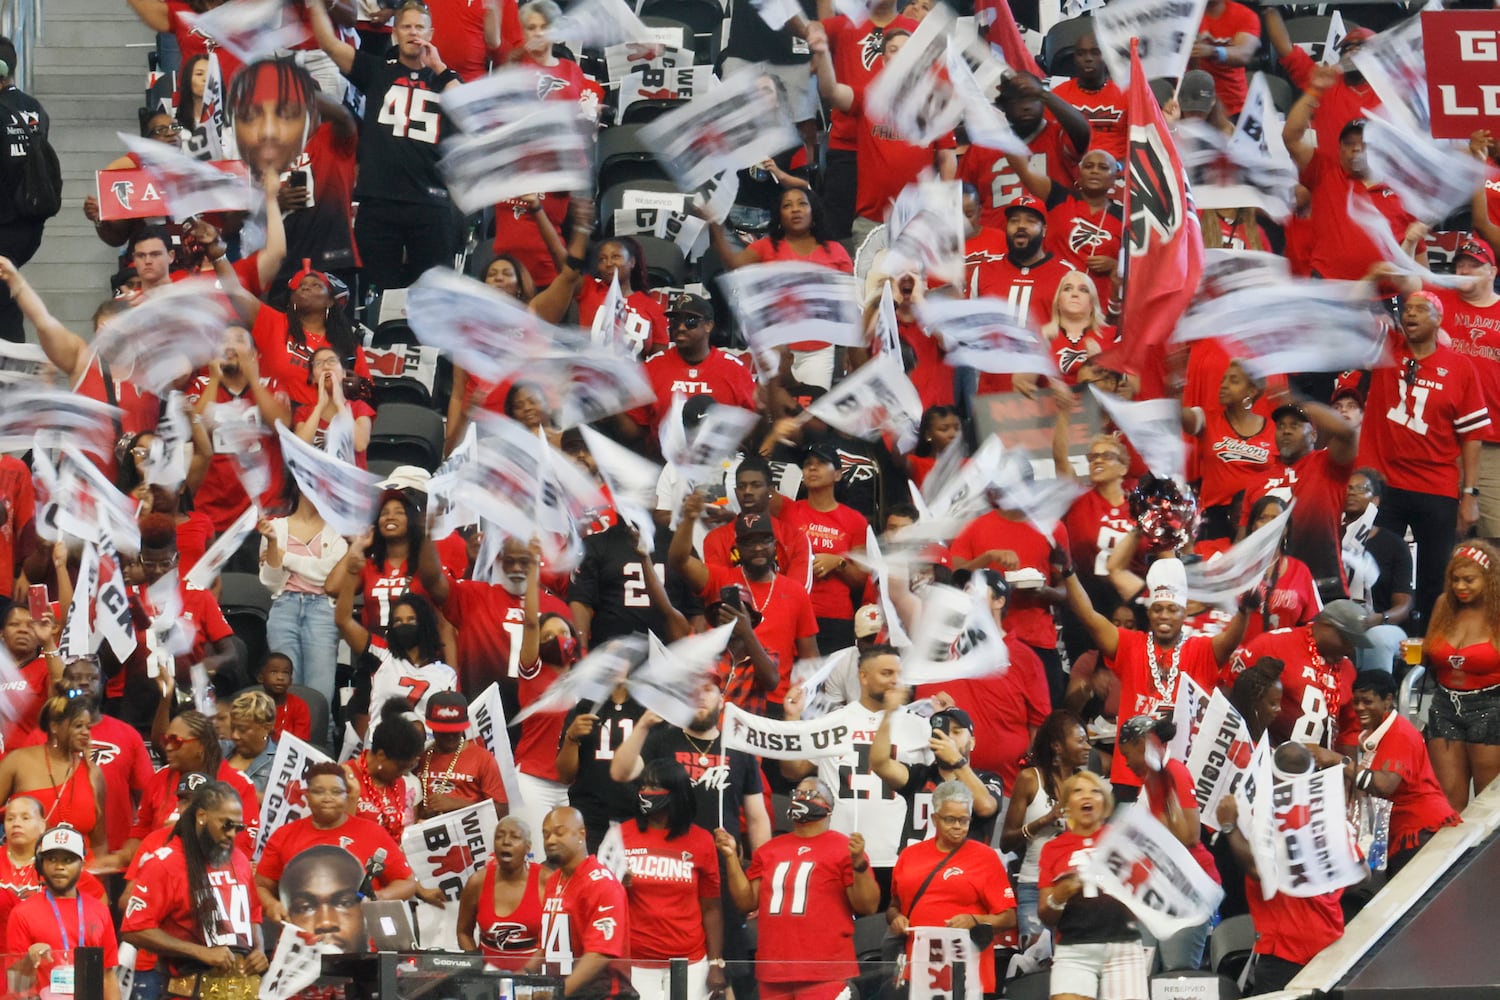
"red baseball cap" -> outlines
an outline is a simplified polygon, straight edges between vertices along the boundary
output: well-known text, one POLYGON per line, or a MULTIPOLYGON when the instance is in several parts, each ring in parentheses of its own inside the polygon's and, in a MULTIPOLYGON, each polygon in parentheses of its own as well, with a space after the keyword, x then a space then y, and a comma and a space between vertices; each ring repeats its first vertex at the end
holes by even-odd
POLYGON ((1034 196, 1027 192, 1023 192, 1006 206, 1005 214, 1008 219, 1013 211, 1024 210, 1032 211, 1045 221, 1047 216, 1044 204, 1034 196))
POLYGON ((308 276, 315 277, 323 283, 331 296, 335 301, 342 302, 347 300, 349 295, 349 289, 343 281, 323 271, 313 268, 309 259, 304 258, 301 269, 290 278, 287 289, 295 291, 308 276))
POLYGON ((1470 256, 1485 265, 1496 266, 1496 258, 1493 250, 1488 243, 1478 238, 1474 237, 1461 244, 1454 257, 1470 256))
POLYGON ((1364 43, 1376 37, 1376 32, 1366 27, 1355 27, 1348 30, 1344 37, 1335 45, 1336 50, 1342 53, 1345 49, 1351 45, 1364 43))

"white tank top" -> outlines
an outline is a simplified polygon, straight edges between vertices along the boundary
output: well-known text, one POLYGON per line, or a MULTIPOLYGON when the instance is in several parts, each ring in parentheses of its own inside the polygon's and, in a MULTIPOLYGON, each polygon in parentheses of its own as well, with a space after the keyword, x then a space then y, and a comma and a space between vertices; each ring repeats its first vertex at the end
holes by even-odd
MULTIPOLYGON (((1060 832, 1055 824, 1047 826, 1027 842, 1027 848, 1022 860, 1018 875, 1018 882, 1036 884, 1039 880, 1039 859, 1043 846, 1060 832)), ((1036 794, 1028 804, 1024 815, 1023 824, 1032 824, 1051 812, 1054 803, 1046 789, 1044 777, 1038 768, 1031 768, 1037 777, 1038 789, 1036 794)))

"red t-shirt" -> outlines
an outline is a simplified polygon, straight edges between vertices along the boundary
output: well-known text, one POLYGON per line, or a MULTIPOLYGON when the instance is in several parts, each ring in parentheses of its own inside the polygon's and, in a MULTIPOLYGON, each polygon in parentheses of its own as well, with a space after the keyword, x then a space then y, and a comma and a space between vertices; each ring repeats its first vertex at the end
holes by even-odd
MULTIPOLYGON (((432 41, 448 66, 457 72, 465 83, 476 80, 488 71, 492 53, 485 40, 485 20, 488 6, 463 0, 432 0, 430 6, 432 25, 432 41)), ((497 63, 503 52, 522 46, 524 37, 520 24, 517 3, 513 0, 506 0, 501 5, 501 47, 494 53, 497 63)))
POLYGON ((215 536, 216 528, 210 519, 201 512, 195 510, 187 514, 186 519, 178 523, 176 529, 179 558, 179 573, 186 574, 203 555, 215 536))
MULTIPOLYGON (((1131 629, 1119 629, 1115 656, 1106 658, 1106 664, 1121 680, 1119 718, 1128 719, 1141 714, 1153 714, 1161 706, 1175 704, 1179 686, 1178 679, 1171 679, 1164 691, 1155 679, 1148 658, 1148 643, 1154 652, 1158 673, 1170 678, 1173 650, 1155 649, 1155 641, 1145 633, 1131 629)), ((1212 690, 1217 681, 1220 669, 1209 636, 1181 637, 1175 649, 1180 649, 1177 665, 1180 675, 1189 676, 1205 690, 1212 690)), ((1113 753, 1110 780, 1117 785, 1138 786, 1141 782, 1129 769, 1117 745, 1113 753)))
POLYGON ((1392 772, 1401 777, 1402 783, 1391 803, 1389 826, 1389 850, 1391 854, 1419 846, 1420 833, 1460 824, 1460 817, 1450 804, 1436 779, 1422 734, 1400 713, 1380 741, 1370 764, 1370 770, 1392 772))
MULTIPOLYGON (((807 588, 811 587, 811 547, 806 533, 798 526, 781 517, 770 517, 776 539, 777 572, 807 588)), ((709 531, 702 542, 702 557, 705 564, 716 565, 732 570, 737 564, 733 556, 737 546, 733 522, 709 531)))
POLYGON ((299 819, 277 829, 268 837, 261 857, 256 866, 256 873, 274 882, 280 880, 287 864, 301 852, 315 846, 326 845, 338 846, 348 851, 364 865, 380 848, 386 851, 384 872, 373 881, 377 889, 384 888, 393 882, 414 877, 405 853, 380 825, 362 817, 350 816, 339 826, 328 829, 317 829, 310 816, 299 819))
POLYGON ((289 732, 305 742, 311 742, 311 720, 310 709, 306 701, 296 694, 288 692, 283 702, 277 706, 276 717, 273 730, 273 736, 278 739, 285 733, 289 732))
POLYGON ((718 403, 755 411, 755 377, 745 360, 722 349, 712 348, 701 363, 689 364, 674 347, 650 357, 643 367, 656 397, 654 402, 630 411, 630 416, 637 422, 654 430, 670 409, 675 395, 690 397, 709 395, 718 403))
MULTIPOLYGON (((1068 531, 1060 521, 1050 536, 1043 535, 1027 522, 1011 520, 993 509, 970 523, 953 541, 950 549, 955 560, 973 560, 992 550, 1008 550, 1015 553, 1022 568, 1036 569, 1051 581, 1051 550, 1057 546, 1070 550, 1068 531)), ((1004 618, 1007 633, 1036 648, 1053 649, 1057 648, 1057 634, 1051 608, 1028 590, 1012 588, 1005 611, 1004 618)), ((987 561, 974 568, 1000 568, 997 562, 987 561)))
MULTIPOLYGON (((586 954, 593 953, 616 959, 627 956, 630 937, 627 893, 614 875, 591 855, 585 858, 570 876, 556 870, 548 877, 543 905, 542 936, 544 957, 549 968, 555 963, 563 975, 570 973, 576 960, 586 954)), ((600 992, 611 995, 621 989, 628 991, 629 979, 612 963, 602 977, 609 985, 600 992)))
POLYGON ((1245 518, 1256 499, 1272 492, 1289 492, 1296 501, 1287 540, 1287 551, 1297 552, 1316 578, 1337 575, 1342 579, 1343 571, 1340 553, 1343 530, 1342 516, 1347 484, 1355 463, 1337 463, 1328 451, 1320 449, 1308 452, 1290 466, 1277 460, 1272 475, 1261 488, 1246 496, 1245 518))
POLYGON ((1362 228, 1350 217, 1348 206, 1351 198, 1364 200, 1389 221, 1391 230, 1399 243, 1413 219, 1406 211, 1394 191, 1382 185, 1369 186, 1347 175, 1335 155, 1316 154, 1301 172, 1301 181, 1310 193, 1309 219, 1312 223, 1310 269, 1325 279, 1357 280, 1367 272, 1371 265, 1383 259, 1381 252, 1362 228))
POLYGON ((936 405, 953 406, 955 399, 954 381, 956 370, 946 363, 940 341, 926 332, 918 322, 902 320, 898 315, 897 327, 899 339, 911 348, 915 365, 908 374, 925 409, 936 405))
POLYGON ((975 737, 970 759, 973 769, 998 773, 1005 788, 1013 788, 1031 743, 1031 732, 1041 725, 1051 710, 1051 700, 1044 666, 1035 652, 1012 634, 1004 637, 1011 664, 1004 674, 984 678, 959 680, 918 686, 915 697, 923 698, 945 691, 959 707, 968 712, 975 725, 975 737))
MULTIPOLYGON (((1172 794, 1183 809, 1197 809, 1193 780, 1185 765, 1179 760, 1166 760, 1162 771, 1171 784, 1172 794)), ((1189 851, 1208 875, 1217 883, 1222 883, 1215 861, 1206 844, 1200 839, 1189 851)), ((1152 794, 1153 790, 1148 787, 1143 792, 1143 796, 1154 818, 1166 823, 1167 803, 1156 799, 1152 794)))
POLYGON ((1439 347, 1429 356, 1416 361, 1398 331, 1391 338, 1396 365, 1373 370, 1361 433, 1359 465, 1374 465, 1385 477, 1389 487, 1456 498, 1460 485, 1458 462, 1463 442, 1488 433, 1491 422, 1473 365, 1451 348, 1439 347), (1408 388, 1408 370, 1414 383, 1408 388))
MULTIPOLYGON (((353 419, 366 418, 373 422, 376 410, 362 400, 348 403, 353 419)), ((326 434, 330 421, 320 414, 312 443, 313 447, 322 450, 326 449, 326 434)), ((304 404, 298 406, 292 416, 294 428, 311 418, 316 404, 304 404)), ((367 468, 366 451, 357 449, 354 456, 354 464, 361 469, 367 468)))
MULTIPOLYGON (((1311 121, 1317 136, 1318 155, 1338 157, 1340 132, 1352 120, 1365 117, 1382 106, 1383 100, 1368 83, 1362 82, 1353 87, 1341 75, 1321 96, 1311 121)), ((1297 88, 1304 91, 1309 88, 1313 72, 1317 65, 1306 50, 1294 45, 1289 53, 1280 58, 1288 77, 1297 88)))
POLYGON ((50 893, 38 892, 22 901, 12 910, 6 923, 6 950, 13 955, 24 954, 33 944, 44 943, 52 948, 49 958, 38 963, 35 974, 41 997, 55 998, 63 995, 49 989, 52 971, 57 965, 73 965, 75 948, 86 947, 102 947, 104 967, 109 970, 118 965, 117 941, 112 918, 107 903, 81 890, 81 885, 75 888, 76 898, 51 900, 50 893))
POLYGON ((1323 607, 1315 581, 1306 564, 1292 556, 1282 557, 1278 575, 1267 593, 1266 588, 1270 581, 1261 583, 1263 602, 1262 610, 1249 616, 1245 637, 1246 642, 1267 631, 1299 626, 1310 622, 1323 607))
MULTIPOLYGON (((331 346, 323 336, 304 330, 305 345, 299 345, 290 340, 287 314, 262 304, 251 332, 259 354, 262 375, 276 380, 294 404, 311 406, 317 402, 317 389, 310 381, 310 361, 317 350, 331 346)), ((367 379, 372 377, 363 351, 359 351, 355 359, 355 373, 367 379)))
POLYGON ((1359 721, 1352 708, 1352 685, 1356 670, 1346 657, 1331 665, 1318 653, 1312 639, 1311 625, 1263 633, 1239 648, 1225 672, 1225 687, 1231 686, 1238 675, 1267 655, 1285 663, 1281 678, 1283 694, 1280 712, 1269 728, 1275 743, 1291 740, 1328 746, 1333 745, 1356 745, 1359 737, 1359 721))
POLYGON ((184 856, 179 842, 175 838, 143 862, 124 909, 120 930, 123 935, 140 930, 159 929, 180 940, 247 951, 253 948, 255 940, 254 926, 263 920, 262 910, 249 858, 237 848, 226 865, 208 867, 209 882, 215 893, 220 916, 217 932, 206 942, 200 930, 184 856))
POLYGON ((755 851, 746 875, 752 883, 759 879, 757 979, 767 983, 846 980, 859 974, 853 946, 854 913, 846 891, 854 881, 853 862, 849 855, 848 836, 830 830, 807 839, 790 833, 777 836, 755 851), (817 966, 808 965, 809 959, 817 959, 817 966))
POLYGON ((1127 99, 1123 90, 1113 81, 1106 79, 1098 90, 1088 91, 1077 78, 1066 80, 1052 87, 1052 93, 1077 109, 1089 122, 1091 128, 1090 149, 1106 150, 1118 161, 1125 161, 1128 145, 1127 99))
MULTIPOLYGON (((495 227, 494 252, 509 254, 521 262, 538 286, 548 286, 557 276, 557 267, 534 219, 523 202, 514 200, 497 204, 495 211, 495 227)), ((569 210, 570 199, 566 193, 542 193, 540 197, 542 210, 555 228, 561 233, 569 210)))
POLYGON ((751 595, 751 606, 762 615, 761 623, 754 630, 767 655, 777 666, 780 680, 775 690, 768 695, 769 701, 781 704, 789 687, 792 668, 797 658, 797 639, 817 636, 818 630, 813 603, 807 591, 796 581, 777 573, 770 582, 750 581, 740 568, 706 564, 708 583, 701 595, 705 602, 716 602, 723 587, 736 586, 747 588, 751 595))
POLYGON ((635 821, 625 821, 620 827, 630 879, 627 891, 630 908, 630 954, 633 962, 661 963, 679 956, 694 962, 706 957, 706 941, 700 901, 720 899, 720 878, 718 857, 712 836, 703 828, 693 824, 681 838, 669 838, 665 829, 641 829, 635 821))
MULTIPOLYGON (((442 610, 446 618, 457 630, 459 690, 480 693, 494 680, 520 677, 519 653, 524 621, 523 598, 512 596, 500 586, 473 581, 457 581, 450 584, 449 596, 442 610)), ((555 612, 572 621, 571 610, 552 593, 544 591, 540 596, 539 609, 540 614, 555 612)))
MULTIPOLYGON (((87 367, 73 387, 78 394, 93 400, 118 406, 122 409, 121 428, 123 434, 134 434, 156 430, 161 407, 158 397, 138 390, 128 379, 122 379, 112 368, 111 377, 114 387, 112 400, 106 386, 100 360, 91 352, 87 367)), ((89 456, 97 459, 98 468, 112 481, 117 478, 117 466, 111 448, 106 456, 86 451, 89 456)))
MULTIPOLYGON (((626 323, 626 337, 636 357, 645 357, 647 345, 665 349, 671 343, 664 308, 648 291, 635 290, 625 297, 626 323)), ((611 282, 587 275, 583 280, 577 293, 580 325, 592 329, 597 315, 608 295, 611 282)))
POLYGON ((1494 422, 1494 414, 1500 413, 1500 299, 1488 306, 1477 306, 1466 303, 1456 289, 1428 289, 1439 298, 1443 308, 1442 328, 1450 335, 1449 348, 1467 359, 1477 379, 1486 405, 1492 415, 1492 423, 1481 436, 1484 441, 1500 441, 1500 425, 1494 422))
MULTIPOLYGON (((509 802, 495 756, 481 743, 472 740, 465 742, 457 755, 439 754, 430 746, 430 758, 425 756, 415 775, 424 786, 424 795, 445 794, 476 804, 489 800, 498 803, 509 802)), ((534 716, 522 723, 524 733, 531 722, 539 718, 543 721, 560 719, 561 716, 534 716)), ((551 755, 555 758, 558 733, 555 725, 552 730, 553 750, 551 755)), ((523 705, 527 703, 525 696, 526 682, 522 679, 523 705)), ((516 758, 519 765, 522 756, 521 749, 518 745, 516 758)), ((556 780, 554 767, 552 780, 556 780)))
POLYGON ((1248 437, 1241 436, 1229 422, 1222 407, 1214 405, 1203 408, 1204 422, 1198 436, 1199 469, 1202 481, 1199 497, 1200 508, 1226 506, 1233 502, 1237 494, 1249 494, 1264 481, 1278 454, 1275 438, 1275 425, 1265 418, 1261 430, 1248 437))
MULTIPOLYGON (((1018 176, 1011 168, 1001 152, 972 145, 960 161, 957 179, 974 184, 980 192, 982 225, 1005 230, 1005 208, 1026 191, 1018 176)), ((1029 167, 1033 172, 1044 174, 1065 189, 1074 189, 1078 179, 1078 164, 1085 150, 1078 150, 1066 132, 1047 111, 1038 134, 1026 143, 1031 152, 1029 167)))
MULTIPOLYGON (((790 501, 783 505, 781 517, 788 523, 806 533, 813 558, 824 553, 841 555, 856 549, 863 549, 868 533, 868 522, 862 514, 843 504, 838 504, 830 511, 815 510, 808 501, 790 501)), ((833 572, 823 578, 814 580, 810 593, 815 617, 852 620, 855 608, 849 586, 833 572)))
MULTIPOLYGON (((180 773, 169 767, 157 771, 143 790, 137 813, 136 821, 130 832, 131 837, 142 840, 153 831, 175 821, 178 816, 176 789, 181 777, 180 773)), ((215 779, 231 784, 239 794, 246 828, 236 837, 236 847, 248 856, 253 849, 259 819, 259 801, 255 788, 243 774, 224 761, 219 766, 215 779)))
POLYGON ((1305 965, 1324 949, 1343 936, 1345 925, 1341 903, 1342 889, 1316 896, 1303 898, 1276 893, 1268 900, 1264 899, 1260 881, 1247 875, 1245 892, 1256 935, 1254 953, 1272 955, 1297 965, 1305 965))
POLYGON ((154 778, 150 758, 140 733, 132 727, 109 715, 103 715, 91 730, 91 760, 102 770, 106 788, 104 818, 108 844, 111 851, 118 850, 131 836, 135 810, 131 795, 132 791, 143 791, 154 778))
MULTIPOLYGON (((216 531, 225 531, 250 504, 241 483, 234 451, 219 429, 236 422, 261 427, 260 414, 247 387, 243 394, 235 396, 220 382, 210 415, 212 426, 207 428, 214 451, 203 482, 194 495, 194 509, 210 519, 216 531)), ((274 433, 261 438, 261 448, 266 457, 270 472, 270 485, 261 498, 261 506, 269 506, 281 494, 285 467, 280 452, 279 439, 274 433)), ((274 378, 262 377, 260 381, 270 394, 290 409, 290 398, 274 378)), ((196 404, 210 381, 206 376, 199 376, 187 395, 196 404)))
MULTIPOLYGON (((559 781, 556 759, 565 715, 554 713, 532 715, 521 723, 521 735, 515 746, 514 760, 518 771, 550 781, 559 781)), ((521 667, 518 688, 518 698, 521 706, 526 707, 540 698, 560 676, 560 671, 539 661, 521 667)))
POLYGON ((220 45, 212 44, 208 37, 196 31, 189 23, 188 19, 200 16, 186 0, 166 0, 171 32, 177 40, 183 62, 195 55, 209 53, 211 47, 218 57, 223 86, 227 89, 243 63, 229 51, 220 45))
POLYGON ((934 165, 934 154, 937 149, 954 149, 955 142, 951 133, 930 145, 915 145, 896 137, 889 126, 872 120, 865 112, 862 95, 857 95, 852 109, 856 116, 857 128, 857 159, 858 163, 856 215, 877 222, 883 222, 890 207, 906 185, 915 182, 924 170, 934 165))
POLYGON ((7 584, 5 593, 11 593, 11 585, 21 568, 16 542, 34 534, 35 509, 34 486, 30 469, 15 456, 0 456, 0 512, 4 517, 4 523, 0 525, 0 578, 7 584))
POLYGON ((310 136, 303 151, 290 165, 288 172, 304 171, 314 204, 285 216, 290 251, 295 254, 298 247, 315 246, 319 254, 311 258, 315 267, 338 267, 357 266, 360 262, 353 235, 352 199, 357 170, 358 132, 340 135, 329 122, 324 122, 310 136))
MULTIPOLYGON (((894 29, 917 30, 918 22, 904 16, 895 16, 886 26, 878 26, 868 20, 856 25, 846 16, 838 15, 821 21, 825 29, 838 81, 850 87, 858 99, 883 66, 881 57, 885 32, 894 29)), ((844 112, 834 108, 829 136, 829 149, 857 150, 860 129, 856 111, 844 112)))
POLYGON ((747 250, 755 254, 761 262, 789 261, 814 264, 847 274, 853 274, 853 263, 844 247, 836 242, 820 243, 814 251, 806 256, 800 256, 787 240, 775 243, 768 237, 761 237, 748 245, 747 250))
MULTIPOLYGON (((934 838, 908 846, 899 856, 891 876, 892 895, 902 903, 902 910, 912 927, 944 927, 952 916, 997 913, 1016 908, 1015 896, 1005 869, 996 851, 985 844, 967 840, 962 843, 957 854, 948 859, 949 851, 939 848, 934 838), (944 870, 928 883, 928 876, 941 863, 944 870)), ((978 961, 982 986, 987 995, 996 991, 993 951, 996 942, 1016 934, 1013 930, 1000 932, 983 951, 978 961)), ((907 955, 910 960, 911 940, 908 936, 907 955)))
POLYGON ((1070 542, 1071 561, 1082 572, 1098 577, 1108 577, 1107 561, 1114 548, 1136 525, 1131 515, 1128 492, 1119 504, 1111 504, 1095 489, 1090 489, 1078 497, 1070 507, 1063 520, 1070 542))
MULTIPOLYGON (((1216 17, 1205 14, 1199 28, 1199 36, 1213 46, 1231 46, 1238 34, 1250 34, 1258 39, 1262 33, 1257 13, 1244 5, 1228 0, 1223 12, 1216 17)), ((1194 60, 1194 68, 1206 71, 1214 78, 1217 96, 1229 116, 1238 115, 1242 109, 1248 92, 1247 73, 1245 67, 1235 67, 1213 60, 1194 60)))

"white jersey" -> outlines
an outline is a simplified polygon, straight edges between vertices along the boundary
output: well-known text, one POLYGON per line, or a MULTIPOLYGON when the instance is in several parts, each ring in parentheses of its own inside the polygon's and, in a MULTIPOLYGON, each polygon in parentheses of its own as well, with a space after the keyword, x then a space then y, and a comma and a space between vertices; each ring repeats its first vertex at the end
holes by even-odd
POLYGON ((372 641, 369 651, 381 664, 372 677, 369 712, 371 719, 378 719, 381 708, 389 698, 400 698, 406 701, 414 712, 425 718, 427 703, 431 693, 458 690, 458 677, 453 668, 438 660, 420 667, 394 655, 380 642, 372 641))
MULTIPOLYGON (((817 759, 817 776, 835 790, 837 800, 832 815, 831 829, 847 835, 857 831, 863 834, 870 863, 876 867, 887 868, 895 865, 907 816, 907 801, 894 790, 886 786, 871 770, 869 754, 884 712, 868 710, 857 700, 831 713, 828 718, 839 718, 849 725, 854 751, 840 756, 817 759)), ((925 720, 904 710, 891 716, 891 736, 894 758, 904 764, 931 763, 930 730, 925 720)))

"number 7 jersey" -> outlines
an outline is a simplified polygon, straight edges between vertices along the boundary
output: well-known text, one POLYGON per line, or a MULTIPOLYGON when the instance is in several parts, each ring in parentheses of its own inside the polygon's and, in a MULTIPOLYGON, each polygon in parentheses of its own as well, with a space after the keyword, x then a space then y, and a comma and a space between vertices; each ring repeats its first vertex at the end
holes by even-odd
POLYGON ((847 837, 832 830, 807 838, 788 833, 773 838, 755 852, 746 876, 752 882, 759 878, 757 977, 761 982, 824 982, 851 979, 859 974, 853 946, 854 913, 847 892, 855 877, 847 837))
POLYGON ((401 64, 394 49, 385 57, 358 50, 347 78, 365 94, 366 101, 358 152, 358 174, 353 198, 447 206, 450 198, 437 167, 439 156, 438 142, 448 133, 448 121, 441 111, 439 91, 433 71, 425 67, 415 71, 401 64))

